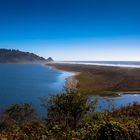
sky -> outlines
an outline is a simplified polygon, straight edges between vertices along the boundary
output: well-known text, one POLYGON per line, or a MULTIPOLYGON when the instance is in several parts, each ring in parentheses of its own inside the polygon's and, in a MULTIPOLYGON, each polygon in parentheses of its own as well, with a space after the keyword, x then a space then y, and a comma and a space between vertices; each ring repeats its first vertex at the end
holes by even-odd
POLYGON ((17 49, 24 51, 32 52, 40 55, 46 58, 50 56, 55 60, 59 61, 63 60, 67 61, 78 60, 82 61, 95 60, 102 60, 136 61, 140 61, 140 0, 0 0, 0 48, 17 49))

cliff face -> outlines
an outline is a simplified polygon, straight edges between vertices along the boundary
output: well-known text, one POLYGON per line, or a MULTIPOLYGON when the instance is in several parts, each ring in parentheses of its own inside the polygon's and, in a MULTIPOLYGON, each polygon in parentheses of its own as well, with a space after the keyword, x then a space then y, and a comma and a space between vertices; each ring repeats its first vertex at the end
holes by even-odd
POLYGON ((0 49, 0 63, 43 63, 52 61, 54 60, 46 59, 44 58, 32 53, 19 51, 19 50, 4 49, 0 49))

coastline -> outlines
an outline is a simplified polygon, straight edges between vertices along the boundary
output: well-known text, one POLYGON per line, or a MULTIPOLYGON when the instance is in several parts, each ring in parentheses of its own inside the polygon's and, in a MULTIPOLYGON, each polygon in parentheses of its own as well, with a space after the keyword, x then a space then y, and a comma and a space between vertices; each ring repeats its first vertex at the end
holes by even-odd
MULTIPOLYGON (((50 66, 51 65, 45 64, 45 66, 47 65, 49 68, 51 68, 51 69, 56 69, 56 70, 59 70, 64 72, 69 72, 71 74, 67 78, 65 78, 65 87, 66 89, 70 89, 70 90, 77 90, 77 84, 78 84, 78 80, 76 78, 77 75, 81 74, 79 72, 74 72, 74 71, 66 71, 66 70, 58 69, 57 67, 54 66, 50 66)), ((50 64, 50 63, 49 63, 50 64)))
POLYGON ((67 64, 53 63, 49 63, 48 66, 61 70, 74 73, 75 74, 71 76, 66 79, 66 83, 68 82, 67 86, 69 89, 69 87, 73 89, 79 89, 85 94, 94 95, 105 96, 109 96, 115 97, 119 96, 120 93, 136 93, 140 94, 140 69, 138 68, 133 68, 105 66, 90 65, 74 64, 67 64), (74 81, 77 80, 76 82, 74 81))
POLYGON ((70 76, 65 79, 66 80, 65 85, 66 88, 72 90, 77 90, 77 88, 78 80, 74 77, 78 74, 76 73, 70 76))
POLYGON ((63 61, 65 62, 61 61, 63 62, 59 61, 61 62, 57 61, 59 62, 55 62, 53 63, 60 64, 65 64, 80 65, 85 65, 100 66, 114 67, 127 68, 140 68, 140 61, 138 65, 134 64, 129 65, 131 64, 118 64, 120 63, 116 64, 103 63, 99 63, 100 61, 95 62, 93 61, 94 62, 90 62, 84 61, 86 62, 82 61, 84 62, 76 61, 78 62, 69 61, 67 62, 63 61))

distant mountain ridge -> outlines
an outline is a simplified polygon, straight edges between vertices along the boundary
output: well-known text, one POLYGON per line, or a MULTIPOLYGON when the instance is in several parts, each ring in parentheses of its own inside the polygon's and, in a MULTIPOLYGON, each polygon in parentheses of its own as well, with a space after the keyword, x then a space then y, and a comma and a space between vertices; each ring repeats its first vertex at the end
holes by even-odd
POLYGON ((44 58, 37 55, 33 53, 20 51, 19 50, 11 49, 0 49, 0 63, 45 63, 53 61, 54 60, 50 57, 47 59, 44 58))

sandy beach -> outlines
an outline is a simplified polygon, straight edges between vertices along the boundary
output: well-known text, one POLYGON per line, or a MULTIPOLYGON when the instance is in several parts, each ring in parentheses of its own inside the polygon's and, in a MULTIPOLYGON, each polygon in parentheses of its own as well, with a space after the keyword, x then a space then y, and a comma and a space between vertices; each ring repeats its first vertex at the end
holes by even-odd
POLYGON ((127 68, 121 67, 101 66, 92 65, 72 64, 67 64, 53 63, 49 63, 51 64, 46 64, 52 67, 54 67, 58 69, 67 71, 72 72, 78 72, 78 74, 73 77, 68 78, 69 84, 67 85, 73 85, 71 86, 67 86, 70 87, 79 88, 78 89, 86 94, 99 95, 104 96, 115 96, 116 94, 116 92, 140 92, 140 68, 127 68))

